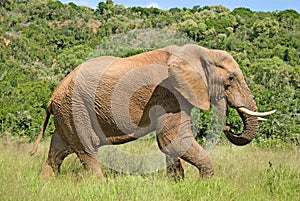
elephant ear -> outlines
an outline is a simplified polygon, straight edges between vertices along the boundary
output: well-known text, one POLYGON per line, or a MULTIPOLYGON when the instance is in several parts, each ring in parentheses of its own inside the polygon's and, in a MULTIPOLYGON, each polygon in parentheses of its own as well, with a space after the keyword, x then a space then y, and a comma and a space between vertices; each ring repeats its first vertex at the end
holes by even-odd
POLYGON ((205 65, 205 61, 202 61, 200 57, 190 53, 191 50, 187 49, 183 47, 176 52, 172 52, 169 58, 168 63, 169 68, 168 71, 170 81, 172 85, 178 91, 194 106, 203 110, 208 110, 210 107, 210 97, 208 87, 207 73, 203 66, 205 65))
POLYGON ((214 65, 207 65, 207 70, 209 77, 208 81, 209 91, 211 103, 216 105, 219 101, 225 97, 225 90, 222 78, 218 71, 216 66, 214 65))

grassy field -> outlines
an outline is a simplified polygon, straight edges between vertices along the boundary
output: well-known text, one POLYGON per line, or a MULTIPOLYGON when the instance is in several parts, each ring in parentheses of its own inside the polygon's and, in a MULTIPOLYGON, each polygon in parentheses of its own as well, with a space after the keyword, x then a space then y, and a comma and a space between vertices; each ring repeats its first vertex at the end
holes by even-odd
MULTIPOLYGON (((54 178, 47 181, 40 179, 39 174, 42 165, 46 158, 49 141, 44 141, 36 155, 31 158, 28 154, 33 145, 8 142, 0 142, 0 200, 106 200, 149 200, 153 201, 158 200, 232 200, 276 200, 280 201, 285 200, 299 200, 300 196, 300 153, 299 148, 291 148, 282 150, 268 149, 264 149, 253 146, 238 147, 229 145, 220 145, 215 148, 211 155, 215 163, 215 176, 210 179, 203 180, 198 177, 197 169, 188 164, 185 165, 186 172, 186 176, 185 180, 177 183, 171 179, 166 177, 164 171, 143 175, 113 174, 107 171, 105 180, 101 181, 84 171, 81 165, 75 156, 69 156, 64 163, 62 169, 62 173, 58 178, 54 178)), ((146 145, 156 146, 154 141, 144 140, 140 140, 125 145, 125 149, 140 150, 146 145)))

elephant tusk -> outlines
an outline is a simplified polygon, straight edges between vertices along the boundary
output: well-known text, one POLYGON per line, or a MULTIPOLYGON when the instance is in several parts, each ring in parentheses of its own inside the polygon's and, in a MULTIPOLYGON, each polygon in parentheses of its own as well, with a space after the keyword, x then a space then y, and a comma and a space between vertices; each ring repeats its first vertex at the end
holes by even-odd
POLYGON ((265 122, 269 120, 264 118, 258 117, 258 121, 262 121, 265 122))
POLYGON ((274 110, 267 112, 254 112, 244 107, 242 107, 238 108, 239 111, 243 113, 251 116, 260 117, 267 116, 272 114, 276 112, 276 110, 274 110))

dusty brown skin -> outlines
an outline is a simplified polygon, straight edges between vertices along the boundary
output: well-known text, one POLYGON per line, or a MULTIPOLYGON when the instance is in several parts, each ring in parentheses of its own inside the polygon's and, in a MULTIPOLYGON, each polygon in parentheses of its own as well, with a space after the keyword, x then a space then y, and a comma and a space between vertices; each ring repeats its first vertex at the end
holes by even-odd
MULTIPOLYGON (((185 160, 198 168, 201 176, 205 178, 214 174, 214 167, 211 158, 193 137, 190 124, 190 113, 192 108, 196 107, 205 110, 209 109, 211 103, 216 104, 225 115, 227 109, 219 103, 226 103, 235 108, 244 107, 257 112, 256 104, 238 65, 227 52, 219 50, 211 50, 195 45, 186 45, 182 47, 172 46, 126 58, 101 57, 86 62, 79 66, 64 79, 53 94, 47 106, 44 125, 32 154, 36 152, 38 143, 46 128, 50 114, 54 115, 54 120, 56 129, 52 137, 48 158, 41 173, 46 177, 58 172, 65 157, 72 153, 76 153, 80 160, 86 168, 95 172, 98 176, 103 177, 97 157, 97 151, 100 146, 111 144, 122 144, 136 139, 147 134, 151 131, 156 131, 159 148, 165 153, 168 166, 167 174, 182 178, 184 174, 181 159, 185 160)), ((258 128, 258 118, 239 113, 244 123, 244 131, 238 136, 226 130, 226 135, 231 142, 237 145, 246 145, 254 138, 258 128)))

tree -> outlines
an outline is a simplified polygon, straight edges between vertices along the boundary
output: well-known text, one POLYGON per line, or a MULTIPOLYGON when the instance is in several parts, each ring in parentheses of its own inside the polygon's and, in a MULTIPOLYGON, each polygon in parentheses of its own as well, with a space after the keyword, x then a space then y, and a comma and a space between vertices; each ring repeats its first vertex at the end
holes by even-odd
POLYGON ((0 7, 5 7, 10 4, 10 1, 8 0, 1 0, 0 3, 0 7))
POLYGON ((98 14, 102 15, 103 19, 106 20, 113 16, 114 13, 115 15, 117 11, 118 12, 122 11, 122 8, 124 7, 119 6, 115 6, 113 1, 111 0, 106 0, 106 3, 102 2, 99 2, 98 7, 96 9, 96 14, 98 14))
POLYGON ((97 14, 101 14, 101 15, 105 14, 105 10, 109 9, 108 8, 108 5, 107 4, 103 2, 99 2, 97 8, 96 7, 96 12, 97 14))
POLYGON ((292 30, 299 21, 299 14, 294 10, 289 10, 291 9, 287 10, 286 10, 278 12, 275 14, 279 21, 281 26, 286 29, 288 30, 292 30))
POLYGON ((254 33, 254 37, 258 37, 259 35, 263 34, 269 37, 272 37, 279 32, 279 25, 278 21, 275 20, 270 18, 266 18, 261 20, 255 21, 257 22, 253 25, 254 33))

